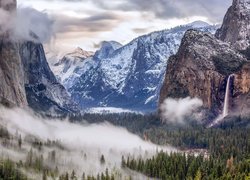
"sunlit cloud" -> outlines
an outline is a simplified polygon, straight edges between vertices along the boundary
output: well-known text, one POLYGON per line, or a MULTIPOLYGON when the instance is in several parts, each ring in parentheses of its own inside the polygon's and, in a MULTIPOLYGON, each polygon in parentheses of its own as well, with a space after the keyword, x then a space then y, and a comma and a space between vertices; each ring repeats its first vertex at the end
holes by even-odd
POLYGON ((153 31, 165 29, 199 20, 206 21, 213 24, 217 23, 221 23, 224 14, 231 3, 231 0, 218 1, 216 0, 209 1, 199 0, 182 0, 178 1, 170 0, 92 0, 31 0, 21 0, 18 2, 19 6, 32 7, 40 11, 44 11, 46 12, 55 19, 56 30, 58 31, 56 42, 59 44, 67 44, 67 48, 73 48, 80 46, 87 50, 94 50, 95 48, 94 44, 97 44, 102 41, 107 40, 114 40, 123 44, 127 43, 136 37, 153 31))

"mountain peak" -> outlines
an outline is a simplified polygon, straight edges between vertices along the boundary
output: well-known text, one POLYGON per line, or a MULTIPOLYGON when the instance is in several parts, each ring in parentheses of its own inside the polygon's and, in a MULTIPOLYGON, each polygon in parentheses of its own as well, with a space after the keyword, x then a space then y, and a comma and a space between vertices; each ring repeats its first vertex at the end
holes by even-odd
POLYGON ((218 29, 216 33, 216 37, 221 40, 232 44, 233 46, 239 50, 243 50, 247 48, 250 44, 250 0, 234 0, 232 5, 228 10, 224 18, 223 23, 220 29, 218 29))
POLYGON ((233 0, 233 5, 231 6, 245 7, 248 5, 249 5, 250 1, 248 0, 233 0))
POLYGON ((211 25, 206 22, 198 20, 199 21, 195 21, 191 23, 185 25, 190 26, 192 26, 194 28, 200 28, 208 26, 209 26, 211 25))
POLYGON ((114 51, 122 47, 122 46, 119 42, 113 41, 104 41, 101 43, 101 47, 100 50, 98 50, 95 54, 95 56, 99 58, 100 59, 106 58, 107 57, 113 53, 114 51))
POLYGON ((94 53, 91 51, 86 51, 79 47, 78 47, 72 52, 65 55, 67 56, 71 56, 78 57, 87 58, 93 56, 94 53))
POLYGON ((113 48, 115 50, 123 46, 121 45, 123 44, 118 43, 120 42, 112 41, 103 41, 101 44, 101 49, 106 47, 109 46, 113 48))

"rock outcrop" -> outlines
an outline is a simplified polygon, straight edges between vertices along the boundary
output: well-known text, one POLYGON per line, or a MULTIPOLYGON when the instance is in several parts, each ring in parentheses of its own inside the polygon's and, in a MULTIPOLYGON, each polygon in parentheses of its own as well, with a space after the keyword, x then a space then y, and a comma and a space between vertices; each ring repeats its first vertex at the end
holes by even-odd
POLYGON ((39 44, 31 42, 24 42, 20 47, 20 54, 24 70, 24 80, 27 98, 29 106, 34 110, 49 113, 60 113, 75 112, 77 111, 77 107, 72 101, 69 95, 66 90, 57 80, 55 76, 50 69, 44 51, 42 44, 39 44))
MULTIPOLYGON (((11 29, 1 32, 0 39, 0 80, 1 84, 0 89, 0 103, 10 106, 16 106, 23 107, 28 106, 33 109, 40 112, 45 112, 49 114, 54 113, 64 113, 77 111, 77 107, 72 102, 70 97, 64 87, 59 83, 50 69, 46 59, 42 44, 38 44, 33 42, 29 42, 13 40, 12 36, 13 34, 11 29)), ((0 0, 0 8, 8 12, 11 16, 15 16, 16 0, 0 0)))
POLYGON ((234 84, 232 89, 233 91, 233 95, 232 108, 233 112, 237 114, 237 113, 240 114, 245 117, 248 116, 249 116, 250 112, 250 63, 246 63, 239 72, 235 73, 234 78, 234 84))
POLYGON ((250 44, 250 0, 234 0, 232 5, 228 10, 224 18, 224 20, 222 26, 216 33, 216 37, 221 40, 230 43, 236 48, 239 50, 245 50, 250 44))
POLYGON ((0 0, 0 8, 1 8, 7 11, 12 11, 16 10, 17 3, 16 0, 0 0))
POLYGON ((16 105, 22 107, 27 105, 27 103, 24 86, 24 76, 23 67, 19 53, 19 45, 8 40, 8 38, 4 36, 1 36, 0 47, 0 83, 1 81, 0 90, 0 104, 4 104, 8 106, 12 106, 16 105))
MULTIPOLYGON (((24 78, 23 68, 21 60, 19 53, 19 44, 11 41, 9 38, 9 32, 1 32, 0 39, 0 83, 1 81, 0 90, 0 103, 8 106, 12 106, 16 105, 18 106, 22 106, 22 107, 27 105, 27 103, 24 86, 24 81, 23 76, 24 78)), ((15 0, 11 1, 4 0, 0 0, 0 8, 11 13, 15 10, 16 6, 16 2, 15 0)))
POLYGON ((234 0, 232 5, 229 9, 224 19, 222 27, 217 31, 215 37, 209 34, 193 30, 187 31, 183 39, 177 54, 169 58, 164 84, 161 90, 160 101, 160 105, 164 100, 166 98, 184 98, 188 96, 200 98, 204 103, 203 107, 215 116, 222 112, 225 95, 225 92, 228 76, 234 73, 230 89, 230 113, 237 113, 237 115, 248 115, 250 108, 250 82, 249 47, 249 39, 250 35, 249 22, 250 10, 250 0, 234 0))
POLYGON ((218 114, 218 110, 222 109, 223 102, 226 85, 227 77, 228 76, 240 70, 241 68, 247 61, 245 57, 230 47, 230 45, 217 39, 213 35, 193 30, 189 30, 185 34, 180 47, 176 55, 170 57, 167 69, 165 80, 161 90, 160 103, 162 103, 165 98, 169 97, 173 98, 198 97, 203 101, 204 107, 218 114))

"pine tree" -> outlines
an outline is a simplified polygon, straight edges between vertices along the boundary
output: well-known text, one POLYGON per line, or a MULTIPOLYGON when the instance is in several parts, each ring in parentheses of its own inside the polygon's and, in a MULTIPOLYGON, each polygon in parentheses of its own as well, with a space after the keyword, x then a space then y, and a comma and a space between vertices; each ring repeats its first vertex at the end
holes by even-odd
POLYGON ((101 155, 100 162, 102 165, 105 164, 105 160, 104 155, 101 155))
POLYGON ((43 177, 42 178, 43 180, 47 180, 47 175, 45 169, 43 172, 43 177))
POLYGON ((20 134, 18 140, 18 145, 19 149, 21 149, 22 143, 22 138, 20 134))
POLYGON ((85 173, 83 171, 82 178, 80 179, 85 180, 85 173))
POLYGON ((71 179, 72 180, 76 180, 76 175, 74 169, 71 174, 70 180, 71 179))
POLYGON ((198 169, 195 176, 194 180, 201 180, 202 179, 202 175, 200 169, 198 169))

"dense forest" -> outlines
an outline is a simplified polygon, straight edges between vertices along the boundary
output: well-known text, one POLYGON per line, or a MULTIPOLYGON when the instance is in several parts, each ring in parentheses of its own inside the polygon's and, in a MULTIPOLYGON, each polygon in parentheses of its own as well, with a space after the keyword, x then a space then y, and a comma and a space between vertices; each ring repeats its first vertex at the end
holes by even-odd
POLYGON ((134 170, 142 173, 150 177, 152 177, 169 180, 176 180, 193 179, 197 180, 206 179, 225 179, 232 180, 230 179, 244 180, 250 178, 250 160, 244 160, 237 162, 233 156, 225 161, 221 158, 207 157, 200 155, 196 156, 177 153, 173 153, 169 154, 161 152, 152 158, 144 160, 145 159, 130 159, 128 156, 127 160, 123 159, 122 164, 123 167, 127 167, 134 170))

